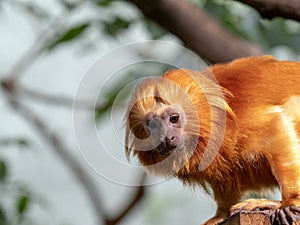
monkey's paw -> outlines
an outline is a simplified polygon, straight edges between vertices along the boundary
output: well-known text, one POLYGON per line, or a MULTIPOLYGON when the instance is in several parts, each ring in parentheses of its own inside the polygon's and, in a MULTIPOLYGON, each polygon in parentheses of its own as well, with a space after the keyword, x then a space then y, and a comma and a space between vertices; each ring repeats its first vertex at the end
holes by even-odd
POLYGON ((259 212, 263 213, 269 216, 272 224, 276 225, 280 224, 281 225, 287 225, 300 224, 300 207, 296 206, 282 206, 280 201, 261 199, 248 199, 244 201, 233 206, 230 210, 230 216, 240 213, 259 212))
POLYGON ((289 225, 296 224, 300 224, 300 207, 294 206, 284 206, 276 210, 276 217, 274 221, 271 221, 275 224, 289 225))
POLYGON ((257 211, 265 213, 271 215, 276 214, 276 210, 280 208, 281 206, 281 202, 279 201, 263 199, 247 199, 242 202, 235 205, 231 207, 230 212, 230 216, 234 215, 238 213, 244 212, 257 211))
POLYGON ((279 212, 281 206, 281 202, 279 201, 263 199, 247 199, 242 202, 235 205, 230 209, 230 216, 240 213, 259 212, 269 216, 272 224, 277 224, 279 212))

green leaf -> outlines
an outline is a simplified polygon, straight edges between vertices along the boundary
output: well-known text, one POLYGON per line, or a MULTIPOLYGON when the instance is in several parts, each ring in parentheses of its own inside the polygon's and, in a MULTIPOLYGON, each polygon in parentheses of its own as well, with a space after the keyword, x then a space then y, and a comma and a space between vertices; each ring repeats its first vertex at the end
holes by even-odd
POLYGON ((61 44, 65 42, 68 42, 73 40, 81 36, 85 30, 89 27, 89 23, 86 23, 79 25, 72 28, 66 31, 61 36, 60 34, 54 42, 50 44, 49 45, 47 49, 50 50, 54 49, 56 47, 61 44))
POLYGON ((100 106, 101 107, 96 108, 95 113, 95 120, 98 122, 102 119, 105 114, 106 113, 110 110, 114 103, 117 97, 118 97, 118 100, 125 100, 127 96, 131 93, 127 92, 123 92, 124 95, 123 96, 119 96, 120 91, 124 88, 124 84, 125 84, 131 80, 130 78, 126 77, 125 78, 125 79, 120 81, 120 83, 111 88, 108 92, 104 94, 104 98, 106 99, 105 103, 100 106))
POLYGON ((30 145, 30 141, 25 138, 21 137, 15 137, 17 138, 11 137, 13 138, 6 138, 0 139, 0 146, 3 147, 8 147, 13 145, 25 148, 25 147, 29 147, 30 145))
POLYGON ((71 11, 77 8, 79 4, 78 2, 74 2, 66 0, 60 0, 59 2, 61 3, 63 7, 67 9, 69 11, 71 11))
POLYGON ((107 7, 111 5, 111 3, 115 2, 116 1, 118 0, 93 0, 93 2, 97 5, 101 7, 107 7))
POLYGON ((0 181, 3 182, 7 176, 7 169, 6 162, 2 161, 0 161, 0 181))
MULTIPOLYGON (((251 40, 251 35, 253 34, 246 29, 245 30, 245 26, 243 23, 244 18, 240 16, 240 14, 233 10, 232 4, 233 6, 235 3, 231 1, 215 0, 208 0, 204 1, 202 0, 201 3, 205 9, 211 13, 214 17, 216 19, 226 28, 232 32, 237 36, 241 37, 248 40, 251 40)), ((251 15, 249 15, 249 17, 254 17, 251 15)), ((256 19, 254 18, 250 18, 254 20, 256 19)))
POLYGON ((150 20, 146 19, 145 18, 145 23, 146 27, 150 33, 153 39, 158 39, 162 37, 168 33, 168 32, 150 20))
POLYGON ((120 90, 121 90, 121 87, 115 87, 118 89, 112 88, 112 91, 106 94, 106 99, 107 99, 105 103, 100 107, 96 108, 95 117, 95 118, 98 122, 105 114, 105 113, 109 111, 113 105, 115 100, 118 95, 120 90))
POLYGON ((102 117, 103 119, 103 117, 108 110, 112 107, 112 103, 111 101, 107 101, 105 104, 101 105, 101 107, 96 108, 95 115, 95 119, 98 123, 102 117))
POLYGON ((28 141, 28 140, 20 138, 20 139, 17 140, 17 144, 22 147, 29 147, 30 145, 28 141))
POLYGON ((124 19, 119 17, 115 17, 113 20, 106 22, 104 22, 104 31, 108 34, 112 36, 116 36, 118 34, 122 31, 126 29, 130 26, 131 22, 132 21, 126 20, 124 19))
POLYGON ((8 223, 7 222, 5 212, 3 209, 3 208, 0 204, 0 225, 4 225, 8 223))
POLYGON ((19 197, 17 201, 17 212, 20 216, 23 215, 24 215, 24 214, 28 208, 29 203, 29 199, 30 200, 28 195, 23 195, 19 196, 19 197))

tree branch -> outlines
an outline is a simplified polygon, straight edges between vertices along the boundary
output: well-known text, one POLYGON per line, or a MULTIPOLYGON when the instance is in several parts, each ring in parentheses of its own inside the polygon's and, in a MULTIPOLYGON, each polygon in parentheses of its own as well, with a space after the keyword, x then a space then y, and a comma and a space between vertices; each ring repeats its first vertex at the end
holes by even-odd
POLYGON ((128 203, 126 207, 116 216, 114 218, 110 219, 107 221, 107 225, 115 225, 117 224, 125 218, 129 213, 140 201, 143 197, 144 197, 145 193, 144 183, 146 178, 146 174, 144 173, 141 178, 139 183, 139 187, 137 187, 135 191, 134 191, 131 199, 128 203))
POLYGON ((229 61, 236 58, 252 55, 257 55, 261 53, 258 47, 243 40, 239 39, 225 29, 211 16, 188 1, 178 0, 128 0, 135 4, 142 12, 145 16, 154 21, 164 28, 178 37, 190 48, 201 57, 203 57, 213 63, 229 61))
POLYGON ((92 205, 96 215, 97 219, 97 224, 103 224, 104 221, 107 221, 107 216, 103 207, 102 200, 99 195, 99 190, 94 183, 92 179, 86 171, 85 169, 63 144, 59 137, 54 133, 51 132, 44 122, 27 107, 19 101, 16 95, 16 86, 15 81, 1 81, 2 88, 6 91, 5 93, 11 107, 21 116, 26 120, 27 120, 32 127, 36 129, 37 133, 51 146, 54 152, 63 162, 67 166, 84 189, 92 205))
POLYGON ((28 97, 33 100, 40 101, 41 103, 45 103, 47 104, 63 106, 73 108, 71 107, 75 107, 85 109, 93 109, 102 106, 95 106, 93 102, 91 102, 83 100, 76 100, 71 97, 64 96, 60 95, 55 95, 35 90, 22 86, 18 86, 18 94, 22 96, 28 97), (76 102, 76 104, 73 103, 76 102))
MULTIPOLYGON (((27 87, 18 85, 17 90, 19 95, 23 97, 27 97, 33 100, 38 101, 45 104, 58 106, 62 106, 77 109, 83 109, 99 111, 100 110, 108 110, 112 107, 112 103, 108 100, 102 99, 103 101, 102 103, 95 103, 91 101, 79 99, 75 99, 71 97, 59 95, 55 95, 48 93, 40 91, 35 90, 27 87)), ((122 104, 118 103, 120 104, 114 104, 114 106, 124 107, 126 103, 122 104)))
MULTIPOLYGON (((51 42, 54 37, 63 29, 63 24, 65 24, 66 19, 68 15, 72 12, 68 10, 64 10, 61 12, 51 20, 48 26, 47 26, 38 33, 35 39, 31 44, 31 45, 16 62, 9 73, 10 77, 13 79, 19 79, 30 66, 43 54, 48 46, 49 42, 51 42)), ((20 4, 19 1, 8 1, 15 9, 16 5, 20 9, 24 11, 24 7, 18 5, 20 4)))
POLYGON ((12 137, 0 138, 0 144, 1 148, 11 146, 28 147, 30 144, 31 142, 26 138, 21 136, 19 137, 12 137))
MULTIPOLYGON (((133 192, 132 198, 128 202, 127 206, 123 208, 119 214, 111 218, 109 218, 103 206, 103 204, 99 195, 99 191, 94 183, 92 178, 88 174, 85 169, 80 163, 70 152, 63 144, 62 140, 54 133, 52 133, 45 123, 30 109, 28 107, 21 103, 17 95, 21 92, 17 89, 21 86, 16 85, 16 80, 7 80, 1 82, 1 86, 5 91, 7 99, 13 109, 17 112, 32 125, 44 140, 49 144, 57 155, 70 170, 85 190, 88 197, 92 205, 94 210, 97 217, 97 224, 115 225, 122 221, 143 198, 145 195, 144 183, 146 178, 145 172, 140 179, 139 186, 133 192)), ((42 95, 41 98, 48 98, 42 95)))
POLYGON ((218 225, 272 225, 271 218, 270 219, 271 216, 265 213, 258 211, 257 212, 253 211, 254 212, 242 212, 233 216, 229 217, 223 222, 218 225))
POLYGON ((250 6, 254 8, 259 12, 262 17, 269 19, 271 19, 275 17, 282 17, 287 19, 291 19, 300 22, 300 1, 298 0, 290 0, 286 1, 280 0, 235 0, 241 2, 250 6))

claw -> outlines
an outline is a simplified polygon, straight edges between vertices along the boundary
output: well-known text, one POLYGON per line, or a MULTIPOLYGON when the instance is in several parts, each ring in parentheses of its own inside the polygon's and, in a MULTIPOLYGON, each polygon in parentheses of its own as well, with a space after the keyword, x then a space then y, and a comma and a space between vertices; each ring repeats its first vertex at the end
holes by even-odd
POLYGON ((258 211, 265 214, 269 216, 271 224, 289 225, 300 224, 300 207, 296 206, 282 206, 281 202, 280 201, 276 201, 263 199, 247 199, 242 202, 235 205, 230 209, 230 216, 232 216, 239 213, 247 213, 255 211, 258 211))
POLYGON ((265 199, 247 199, 242 202, 235 205, 230 209, 230 216, 237 214, 237 213, 254 211, 258 211, 262 212, 271 216, 275 213, 276 209, 278 209, 281 205, 282 204, 278 201, 269 200, 265 199))
POLYGON ((286 225, 290 225, 299 223, 300 219, 300 207, 294 206, 284 206, 277 210, 277 220, 281 222, 281 224, 286 225))

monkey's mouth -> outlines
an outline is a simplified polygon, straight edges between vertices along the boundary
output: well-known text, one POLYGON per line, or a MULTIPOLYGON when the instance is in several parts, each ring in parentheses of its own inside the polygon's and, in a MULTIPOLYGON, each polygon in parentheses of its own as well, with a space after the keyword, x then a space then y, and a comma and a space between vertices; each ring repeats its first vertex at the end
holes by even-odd
POLYGON ((158 152, 160 155, 165 156, 169 155, 172 152, 177 148, 175 147, 168 146, 166 143, 160 143, 154 150, 158 152))

